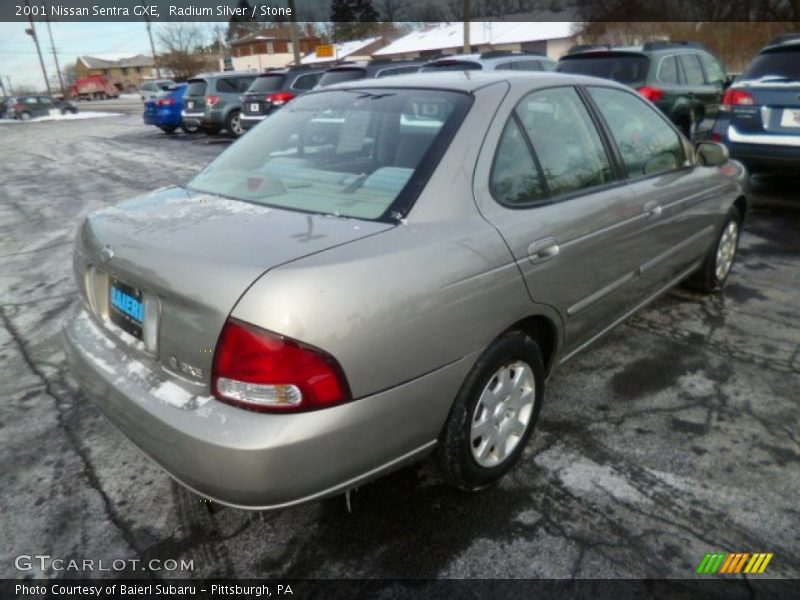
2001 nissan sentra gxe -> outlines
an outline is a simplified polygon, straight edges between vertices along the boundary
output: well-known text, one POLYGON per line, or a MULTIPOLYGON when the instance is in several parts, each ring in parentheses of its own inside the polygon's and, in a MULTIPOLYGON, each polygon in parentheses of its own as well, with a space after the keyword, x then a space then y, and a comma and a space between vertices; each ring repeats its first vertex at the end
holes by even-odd
POLYGON ((729 274, 746 208, 745 172, 718 144, 691 145, 649 102, 614 82, 560 74, 450 72, 345 84, 298 98, 235 143, 184 188, 168 188, 92 214, 78 230, 74 266, 84 301, 65 328, 69 360, 75 375, 108 418, 180 482, 216 501, 248 508, 275 508, 343 491, 433 450, 446 479, 466 489, 478 489, 500 478, 518 459, 535 425, 549 371, 671 286, 687 278, 708 292, 720 288, 729 274))

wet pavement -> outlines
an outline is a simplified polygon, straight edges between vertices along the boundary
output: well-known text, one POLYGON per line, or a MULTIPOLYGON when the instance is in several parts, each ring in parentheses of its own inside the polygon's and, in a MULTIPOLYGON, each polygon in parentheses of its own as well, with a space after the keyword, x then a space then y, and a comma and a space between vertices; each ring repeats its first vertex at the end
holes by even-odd
POLYGON ((518 577, 692 577, 706 551, 775 553, 764 576, 800 578, 800 411, 800 195, 798 181, 770 177, 756 182, 757 196, 725 294, 706 297, 678 288, 552 374, 539 427, 520 465, 496 488, 469 496, 442 485, 429 463, 410 467, 363 487, 352 496, 352 515, 341 497, 268 514, 215 508, 177 485, 125 440, 92 406, 66 370, 58 332, 76 296, 71 269, 72 238, 83 214, 164 185, 184 182, 225 147, 227 140, 183 135, 167 136, 131 115, 87 121, 8 125, 0 129, 0 364, 0 540, 0 576, 62 576, 55 570, 16 572, 14 556, 39 553, 63 558, 193 560, 192 572, 139 571, 122 574, 147 577, 518 577))

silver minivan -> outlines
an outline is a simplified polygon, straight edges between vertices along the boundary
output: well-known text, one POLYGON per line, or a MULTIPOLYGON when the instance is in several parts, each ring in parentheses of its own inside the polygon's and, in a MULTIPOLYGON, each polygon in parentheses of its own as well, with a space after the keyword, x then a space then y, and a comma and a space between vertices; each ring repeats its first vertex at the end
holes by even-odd
POLYGON ((730 273, 746 208, 746 172, 720 145, 708 142, 693 146, 653 105, 628 88, 610 81, 564 74, 499 71, 407 75, 347 83, 304 94, 227 149, 186 186, 163 189, 89 215, 78 231, 73 267, 83 300, 65 328, 67 355, 74 375, 111 422, 182 484, 217 502, 248 508, 276 508, 346 491, 396 467, 433 454, 447 480, 468 491, 486 487, 506 473, 520 458, 542 409, 548 373, 658 296, 683 280, 708 293, 720 289, 730 273))

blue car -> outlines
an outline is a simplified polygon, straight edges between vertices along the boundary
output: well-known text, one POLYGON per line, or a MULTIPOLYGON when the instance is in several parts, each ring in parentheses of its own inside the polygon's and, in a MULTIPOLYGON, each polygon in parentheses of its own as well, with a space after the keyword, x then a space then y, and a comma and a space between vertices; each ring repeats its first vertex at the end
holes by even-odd
POLYGON ((727 144, 731 157, 743 162, 751 172, 762 171, 800 171, 800 34, 788 34, 776 39, 760 51, 736 82, 724 94, 719 113, 711 139, 727 144))
POLYGON ((183 98, 188 85, 184 83, 171 86, 164 92, 155 97, 151 98, 144 103, 143 119, 145 124, 157 126, 166 133, 171 134, 179 127, 187 133, 196 133, 200 128, 182 122, 183 98))

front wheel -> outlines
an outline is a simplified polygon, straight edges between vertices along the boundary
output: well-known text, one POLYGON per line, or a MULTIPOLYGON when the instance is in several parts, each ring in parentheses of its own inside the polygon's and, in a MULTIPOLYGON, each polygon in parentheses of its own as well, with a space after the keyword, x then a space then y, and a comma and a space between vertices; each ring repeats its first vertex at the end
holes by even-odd
POLYGON ((702 265, 687 281, 690 286, 702 292, 709 293, 719 290, 723 287, 730 273, 738 247, 742 218, 735 206, 729 212, 715 243, 709 251, 702 265))
POLYGON ((470 491, 478 490, 496 482, 517 463, 535 427, 544 397, 544 368, 539 347, 533 339, 523 332, 515 331, 504 335, 495 341, 476 362, 460 389, 442 432, 435 453, 436 459, 446 480, 459 488, 470 491))
POLYGON ((241 136, 244 132, 241 122, 241 115, 240 111, 233 111, 227 118, 225 127, 230 135, 237 137, 241 136))

